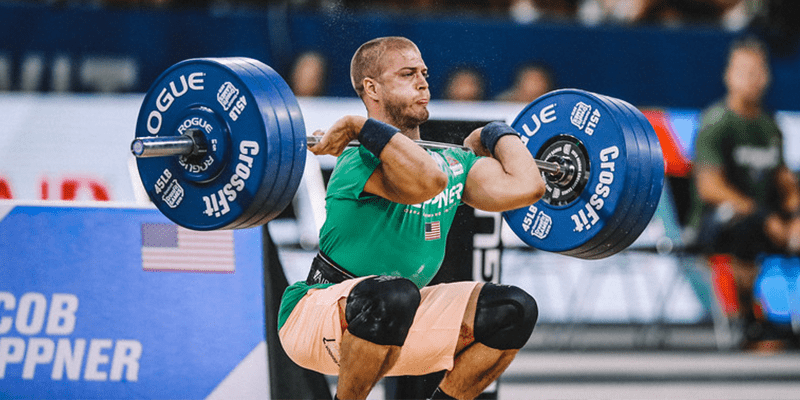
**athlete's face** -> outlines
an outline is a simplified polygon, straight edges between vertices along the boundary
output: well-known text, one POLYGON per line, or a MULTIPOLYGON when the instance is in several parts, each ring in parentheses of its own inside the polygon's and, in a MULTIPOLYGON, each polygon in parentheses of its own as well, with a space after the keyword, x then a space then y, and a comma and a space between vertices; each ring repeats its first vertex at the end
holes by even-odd
POLYGON ((427 68, 419 52, 414 47, 401 50, 387 51, 382 60, 383 73, 377 79, 379 94, 383 108, 388 116, 392 119, 391 123, 401 129, 417 127, 428 119, 429 114, 427 107, 430 98, 430 94, 427 79, 427 68))

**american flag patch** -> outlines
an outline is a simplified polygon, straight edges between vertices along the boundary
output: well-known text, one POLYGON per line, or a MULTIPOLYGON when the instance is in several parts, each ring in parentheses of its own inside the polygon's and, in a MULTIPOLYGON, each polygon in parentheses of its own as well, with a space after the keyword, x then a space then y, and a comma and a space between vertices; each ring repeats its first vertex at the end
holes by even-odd
POLYGON ((142 237, 142 245, 141 250, 143 271, 168 271, 218 273, 235 273, 235 265, 233 231, 225 230, 203 232, 186 229, 173 224, 151 223, 143 223, 141 227, 142 237))
POLYGON ((425 223, 425 241, 432 240, 436 240, 441 238, 440 221, 429 222, 425 223))

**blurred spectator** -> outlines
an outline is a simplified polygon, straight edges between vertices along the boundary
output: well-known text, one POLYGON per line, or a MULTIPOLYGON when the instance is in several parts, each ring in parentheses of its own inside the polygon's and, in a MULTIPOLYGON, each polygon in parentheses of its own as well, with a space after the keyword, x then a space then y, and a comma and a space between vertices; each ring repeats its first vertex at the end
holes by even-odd
POLYGON ((531 64, 526 64, 517 69, 514 82, 512 86, 498 95, 495 99, 501 101, 529 103, 544 94, 554 89, 555 86, 553 76, 549 68, 542 64, 533 63, 531 64))
POLYGON ((720 11, 719 22, 723 28, 732 31, 736 31, 741 30, 749 26, 754 19, 756 15, 761 14, 767 2, 760 0, 716 0, 720 5, 720 11))
POLYGON ((699 24, 726 25, 732 29, 742 29, 749 21, 747 14, 747 3, 755 3, 749 0, 655 0, 651 6, 646 17, 649 22, 658 22, 670 25, 691 24, 699 24))
POLYGON ((733 277, 737 290, 740 318, 744 322, 746 346, 774 345, 778 331, 756 318, 753 309, 753 286, 759 270, 756 260, 758 255, 765 253, 796 254, 800 251, 800 190, 795 176, 784 163, 782 134, 772 116, 763 109, 762 100, 770 81, 767 49, 762 43, 754 39, 748 39, 732 44, 723 79, 727 89, 726 97, 703 111, 700 129, 695 140, 694 200, 689 225, 696 230, 699 249, 706 254, 726 254, 729 263, 712 266, 733 277))
POLYGON ((578 11, 578 16, 582 22, 591 25, 606 21, 625 23, 632 23, 642 21, 652 7, 658 3, 662 3, 662 0, 584 0, 581 5, 578 11))
POLYGON ((539 19, 558 20, 562 21, 573 20, 578 10, 579 0, 513 0, 510 6, 510 12, 512 19, 520 23, 529 23, 539 19))
POLYGON ((290 86, 295 96, 302 97, 311 97, 322 96, 325 94, 327 82, 327 60, 323 55, 317 52, 310 51, 301 54, 295 61, 290 74, 290 86))
POLYGON ((480 71, 474 68, 459 68, 450 73, 445 83, 443 98, 448 100, 463 101, 480 101, 485 99, 485 81, 480 71))
POLYGON ((381 11, 398 12, 427 13, 431 12, 438 13, 445 12, 449 14, 460 13, 479 13, 484 14, 488 12, 495 12, 499 14, 506 12, 511 4, 514 0, 473 0, 469 1, 451 0, 341 0, 328 0, 332 2, 338 2, 348 9, 381 11))
POLYGON ((756 0, 583 0, 577 12, 578 18, 584 23, 591 25, 607 22, 612 22, 625 24, 642 23, 654 23, 674 26, 689 23, 719 24, 729 30, 739 30, 745 28, 763 5, 764 1, 756 0))

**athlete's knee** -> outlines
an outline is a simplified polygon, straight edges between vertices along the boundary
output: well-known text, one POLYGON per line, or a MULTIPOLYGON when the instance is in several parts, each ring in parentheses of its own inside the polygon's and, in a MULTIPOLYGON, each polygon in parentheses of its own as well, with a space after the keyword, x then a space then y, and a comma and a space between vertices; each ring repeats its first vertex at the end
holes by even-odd
POLYGON ((494 349, 506 350, 522 348, 527 342, 531 335, 538 317, 538 308, 534 298, 519 287, 487 283, 482 288, 478 298, 474 324, 474 335, 476 341, 494 349))
POLYGON ((345 318, 348 324, 348 331, 355 336, 376 344, 403 346, 421 300, 420 291, 413 282, 404 278, 384 276, 366 278, 354 286, 348 297, 345 310, 345 318))

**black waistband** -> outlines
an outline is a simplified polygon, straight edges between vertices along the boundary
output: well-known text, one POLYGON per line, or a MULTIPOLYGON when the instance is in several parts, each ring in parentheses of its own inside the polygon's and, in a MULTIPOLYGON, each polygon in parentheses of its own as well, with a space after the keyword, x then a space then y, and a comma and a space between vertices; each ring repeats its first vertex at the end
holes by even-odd
POLYGON ((312 262, 309 274, 305 282, 310 285, 324 283, 339 283, 348 279, 356 278, 355 276, 343 268, 339 266, 324 254, 320 251, 315 257, 312 262))

